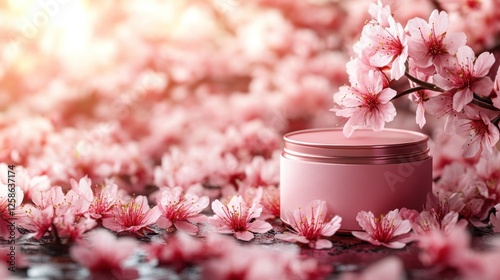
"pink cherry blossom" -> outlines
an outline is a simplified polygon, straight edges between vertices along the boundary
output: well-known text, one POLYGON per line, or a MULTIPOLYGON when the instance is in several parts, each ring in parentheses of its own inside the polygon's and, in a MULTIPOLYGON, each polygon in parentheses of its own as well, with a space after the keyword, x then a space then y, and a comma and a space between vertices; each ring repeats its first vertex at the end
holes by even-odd
POLYGON ((195 234, 198 232, 198 228, 193 223, 203 222, 206 216, 199 214, 209 205, 209 200, 208 196, 199 197, 196 195, 189 193, 183 193, 183 189, 180 187, 173 188, 165 188, 156 202, 161 213, 161 215, 157 222, 157 226, 168 229, 173 225, 180 230, 190 234, 195 234))
MULTIPOLYGON (((10 234, 11 230, 12 222, 15 226, 15 219, 17 219, 22 212, 17 208, 22 204, 24 195, 22 190, 17 186, 13 187, 13 192, 10 192, 11 188, 9 184, 7 179, 4 184, 3 180, 0 180, 0 239, 7 240, 11 238, 10 234), (14 197, 11 196, 14 195, 14 197)), ((8 173, 6 172, 1 175, 8 173)), ((16 232, 16 237, 18 235, 16 232)))
POLYGON ((223 253, 216 257, 205 261, 201 264, 203 279, 322 279, 328 275, 331 271, 331 266, 320 264, 317 260, 299 255, 300 251, 295 248, 286 247, 279 250, 272 250, 257 246, 239 246, 231 240, 225 241, 218 238, 214 243, 214 238, 209 236, 209 243, 212 243, 211 247, 218 245, 224 247, 223 253))
POLYGON ((208 218, 208 222, 214 226, 217 232, 226 234, 231 233, 238 239, 245 241, 248 241, 254 238, 254 233, 265 233, 272 229, 272 226, 268 223, 258 219, 262 211, 262 207, 258 204, 254 204, 249 208, 241 196, 233 196, 228 204, 226 206, 218 200, 213 201, 211 207, 215 214, 214 216, 208 218))
POLYGON ((488 156, 481 157, 475 165, 475 168, 477 172, 477 175, 481 181, 484 181, 486 185, 488 194, 487 196, 488 202, 492 207, 500 202, 500 153, 496 152, 488 156))
POLYGON ((80 240, 70 248, 70 254, 71 258, 81 265, 87 268, 92 273, 93 277, 101 279, 110 279, 114 278, 123 279, 135 279, 138 275, 137 270, 124 267, 124 262, 131 257, 138 246, 138 242, 130 238, 117 238, 111 233, 103 229, 98 229, 89 233, 89 238, 80 240))
POLYGON ((124 199, 118 189, 117 185, 111 182, 104 185, 96 186, 93 190, 94 197, 90 205, 88 213, 91 218, 95 219, 101 219, 105 217, 109 217, 118 199, 124 199))
POLYGON ((43 192, 42 191, 32 193, 32 200, 34 204, 25 204, 22 208, 23 214, 20 218, 20 222, 24 228, 32 232, 35 239, 40 239, 46 234, 50 234, 56 243, 71 242, 81 238, 82 234, 96 226, 96 222, 93 219, 85 217, 90 203, 74 191, 70 190, 65 195, 61 187, 57 186, 43 192))
MULTIPOLYGON (((425 114, 427 105, 429 100, 439 95, 440 93, 432 90, 420 89, 420 90, 413 92, 409 97, 413 102, 417 104, 416 112, 415 116, 416 122, 422 129, 426 122, 425 114)), ((422 69, 418 68, 410 67, 410 73, 420 80, 430 83, 432 83, 432 76, 428 76, 422 69)), ((409 83, 414 87, 419 86, 413 82, 409 83)))
POLYGON ((346 136, 350 136, 357 128, 364 127, 370 127, 376 131, 380 131, 385 127, 385 122, 389 122, 393 120, 396 114, 395 106, 390 102, 392 98, 396 96, 396 91, 389 88, 383 88, 383 81, 382 74, 370 70, 366 75, 359 77, 360 83, 352 86, 344 86, 340 87, 340 91, 334 95, 334 101, 342 107, 339 109, 334 109, 336 115, 349 118, 344 127, 343 131, 346 136))
POLYGON ((362 80, 364 75, 370 71, 378 72, 382 78, 383 88, 389 87, 390 79, 385 75, 383 70, 377 67, 370 65, 369 58, 365 52, 362 52, 359 57, 352 59, 346 63, 346 72, 347 72, 350 84, 353 85, 359 84, 362 80))
POLYGON ((357 231, 351 232, 354 236, 362 240, 369 242, 374 245, 380 246, 380 244, 389 248, 398 249, 405 247, 410 240, 409 237, 409 233, 411 229, 411 224, 409 220, 404 220, 400 217, 398 209, 395 209, 377 219, 371 211, 367 212, 363 211, 359 212, 356 219, 364 231, 365 232, 357 231))
MULTIPOLYGON (((437 221, 440 222, 444 220, 444 217, 450 213, 459 213, 465 207, 465 203, 462 196, 458 193, 453 193, 449 194, 444 192, 439 192, 437 195, 433 193, 427 193, 426 203, 424 206, 424 210, 430 213, 435 216, 437 221)), ((461 172, 460 169, 456 169, 456 171, 461 172)), ((447 174, 444 175, 446 181, 447 174)))
POLYGON ((293 213, 287 213, 286 218, 292 228, 292 233, 287 232, 283 234, 277 234, 275 238, 290 242, 299 242, 307 244, 312 248, 317 249, 325 249, 330 248, 333 246, 332 242, 326 239, 321 239, 322 236, 328 237, 334 235, 336 231, 340 228, 342 218, 338 216, 334 216, 331 220, 327 221, 327 207, 325 201, 315 200, 309 205, 304 210, 300 208, 296 209, 293 213))
POLYGON ((384 21, 379 23, 375 20, 367 24, 363 29, 361 38, 357 48, 363 49, 361 50, 367 53, 371 65, 381 68, 386 67, 390 68, 390 75, 391 79, 399 79, 404 75, 406 68, 405 64, 408 57, 408 48, 406 35, 401 24, 397 23, 389 12, 384 10, 385 8, 381 8, 380 18, 384 21))
POLYGON ((24 228, 34 233, 33 237, 38 240, 42 238, 45 234, 49 232, 53 232, 54 208, 50 206, 43 209, 41 209, 30 204, 25 204, 23 207, 24 214, 20 222, 24 228))
POLYGON ((245 167, 245 181, 248 181, 247 184, 254 187, 265 186, 279 183, 279 160, 276 158, 272 158, 268 160, 261 156, 257 156, 252 159, 250 164, 245 167))
POLYGON ((435 212, 422 211, 416 219, 412 223, 412 228, 416 234, 425 234, 433 230, 441 230, 447 232, 457 227, 466 227, 468 223, 465 219, 459 220, 459 214, 456 212, 450 212, 444 216, 442 220, 438 220, 438 217, 435 212))
POLYGON ((463 113, 457 111, 453 109, 453 94, 450 92, 446 92, 430 98, 425 104, 426 111, 435 116, 439 118, 445 117, 444 132, 451 135, 455 133, 458 126, 459 126, 460 118, 463 113))
POLYGON ((373 3, 369 3, 368 10, 369 14, 371 15, 372 19, 375 23, 379 24, 383 27, 389 27, 389 18, 392 17, 391 8, 392 7, 388 5, 384 6, 380 0, 376 2, 378 3, 377 4, 373 3))
POLYGON ((482 53, 476 58, 472 49, 467 46, 461 46, 456 53, 456 59, 451 61, 448 65, 442 67, 434 77, 434 81, 437 86, 453 94, 453 110, 460 112, 468 104, 473 100, 473 92, 482 96, 488 96, 493 88, 493 83, 490 77, 487 76, 495 60, 493 54, 486 52, 482 53))
POLYGON ((427 266, 431 266, 443 268, 450 267, 459 268, 469 261, 471 252, 470 245, 470 237, 465 227, 455 227, 446 232, 439 230, 432 230, 427 233, 422 235, 418 235, 417 244, 421 251, 419 258, 422 263, 427 266))
POLYGON ((263 212, 261 216, 267 220, 267 219, 276 218, 280 216, 280 195, 279 188, 275 186, 271 185, 271 186, 264 187, 261 202, 262 207, 263 205, 263 212))
POLYGON ((53 219, 53 230, 56 229, 58 238, 66 238, 68 243, 71 243, 82 238, 83 234, 97 226, 97 222, 93 219, 79 216, 76 212, 75 208, 70 208, 53 219))
POLYGON ((110 217, 105 217, 102 222, 104 227, 105 227, 116 232, 130 232, 140 236, 144 236, 146 232, 150 230, 150 226, 154 224, 162 214, 156 205, 151 209, 145 196, 137 196, 137 197, 127 202, 118 201, 115 206, 110 217))
POLYGON ((448 14, 443 11, 434 10, 430 15, 428 24, 424 19, 416 18, 409 20, 406 27, 411 36, 408 38, 409 52, 409 56, 413 58, 414 63, 421 67, 427 67, 434 65, 438 69, 446 65, 446 61, 451 59, 458 49, 466 44, 466 35, 462 32, 453 33, 448 31, 448 14))
POLYGON ((16 182, 23 191, 24 195, 24 199, 27 201, 31 201, 31 193, 36 192, 44 191, 48 190, 51 186, 49 177, 47 175, 37 176, 30 176, 25 168, 17 168, 16 173, 16 182))
POLYGON ((209 259, 221 257, 233 244, 227 244, 227 239, 219 239, 215 240, 211 235, 205 240, 201 240, 181 231, 177 231, 174 236, 166 236, 165 240, 151 242, 143 247, 148 253, 148 259, 154 260, 158 261, 159 265, 173 267, 176 271, 180 271, 186 267, 192 265, 200 264, 209 259))
POLYGON ((464 108, 465 112, 464 118, 461 122, 461 124, 457 129, 457 133, 467 137, 467 141, 463 146, 463 157, 472 157, 481 152, 490 154, 499 140, 500 137, 498 128, 494 125, 486 115, 480 111, 471 108, 467 106, 464 108))
MULTIPOLYGON (((489 197, 489 192, 485 182, 478 176, 474 168, 466 163, 454 162, 447 165, 443 170, 440 180, 435 184, 434 189, 439 198, 439 202, 442 206, 433 207, 441 219, 450 211, 458 212, 461 216, 469 220, 469 222, 477 222, 486 218, 484 211, 488 209, 483 207, 485 204, 485 199, 489 197)), ((430 208, 425 210, 431 211, 430 208)))

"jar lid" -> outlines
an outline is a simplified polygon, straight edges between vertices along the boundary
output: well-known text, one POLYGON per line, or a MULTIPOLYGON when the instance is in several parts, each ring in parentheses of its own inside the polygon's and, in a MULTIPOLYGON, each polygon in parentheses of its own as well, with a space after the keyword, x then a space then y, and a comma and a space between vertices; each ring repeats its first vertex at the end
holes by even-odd
POLYGON ((429 138, 427 135, 413 131, 397 129, 385 129, 379 132, 375 132, 368 129, 358 129, 349 137, 345 136, 341 128, 321 128, 319 129, 310 129, 291 132, 283 136, 285 142, 283 156, 292 159, 302 159, 320 162, 360 164, 386 164, 418 161, 429 158, 429 149, 427 143, 429 138))

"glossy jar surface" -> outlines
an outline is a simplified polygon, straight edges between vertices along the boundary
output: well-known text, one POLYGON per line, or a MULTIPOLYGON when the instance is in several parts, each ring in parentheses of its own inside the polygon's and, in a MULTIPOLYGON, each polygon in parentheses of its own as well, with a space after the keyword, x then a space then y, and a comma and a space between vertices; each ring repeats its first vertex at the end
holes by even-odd
POLYGON ((361 229, 355 217, 359 211, 372 211, 376 217, 391 210, 404 207, 420 211, 425 202, 427 194, 432 188, 432 158, 429 154, 428 136, 417 132, 395 129, 385 129, 380 132, 363 129, 356 130, 350 138, 345 137, 341 129, 327 128, 303 130, 289 133, 284 136, 284 148, 280 161, 280 187, 281 219, 287 224, 286 213, 307 205, 314 200, 323 200, 327 202, 329 216, 338 215, 342 217, 341 231, 347 232, 361 229))

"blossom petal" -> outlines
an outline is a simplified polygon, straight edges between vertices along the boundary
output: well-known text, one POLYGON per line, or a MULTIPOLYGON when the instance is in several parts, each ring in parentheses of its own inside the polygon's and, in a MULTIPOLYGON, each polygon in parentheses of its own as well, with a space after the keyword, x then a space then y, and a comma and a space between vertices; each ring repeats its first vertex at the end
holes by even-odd
POLYGON ((383 246, 393 249, 401 249, 405 247, 406 245, 406 243, 398 242, 391 242, 389 243, 382 243, 383 246))
POLYGON ((260 220, 256 220, 252 222, 247 229, 252 232, 257 233, 265 233, 272 229, 272 225, 267 222, 260 220))
POLYGON ((453 97, 453 109, 458 112, 462 111, 465 106, 470 103, 473 99, 473 93, 468 87, 464 89, 456 92, 453 97))
POLYGON ((217 199, 213 201, 211 205, 212 210, 217 216, 221 217, 225 217, 226 215, 227 208, 226 205, 225 205, 217 199))
POLYGON ((309 243, 309 241, 306 237, 297 235, 292 233, 286 232, 282 234, 276 234, 274 237, 274 238, 285 241, 290 242, 300 242, 305 244, 309 243))
POLYGON ((360 231, 355 231, 351 232, 352 235, 361 240, 371 242, 371 237, 368 233, 360 231))
MULTIPOLYGON (((373 230, 373 222, 374 216, 372 212, 361 211, 357 214, 356 219, 363 230, 367 232, 369 234, 371 234, 373 230)), ((357 233, 358 235, 358 232, 352 232, 354 233, 352 234, 357 233)))
POLYGON ((488 52, 482 52, 477 58, 474 63, 474 76, 479 77, 483 77, 487 75, 489 73, 490 69, 494 63, 495 62, 495 58, 493 54, 488 52))
POLYGON ((179 230, 185 232, 189 234, 194 235, 198 233, 198 227, 188 222, 182 221, 178 221, 174 223, 175 227, 179 230))
POLYGON ((335 234, 339 228, 340 228, 342 219, 340 216, 336 215, 325 225, 321 232, 321 235, 326 236, 331 236, 335 234))
POLYGON ((240 239, 238 240, 248 241, 252 240, 254 238, 254 234, 249 231, 239 231, 234 233, 235 238, 240 239))
POLYGON ((158 220, 156 222, 157 226, 161 227, 159 228, 167 229, 171 227, 173 223, 167 218, 164 216, 160 216, 158 220))
POLYGON ((490 77, 484 77, 475 81, 471 86, 471 90, 476 93, 483 96, 489 96, 492 90, 494 85, 493 82, 490 77))
POLYGON ((243 215, 243 213, 246 213, 247 207, 246 209, 246 204, 242 197, 243 196, 233 196, 227 206, 227 209, 232 213, 239 213, 239 215, 243 215))
POLYGON ((309 246, 312 248, 320 250, 321 249, 328 249, 333 247, 333 243, 331 241, 324 239, 317 239, 319 240, 309 242, 309 246))
POLYGON ((463 32, 451 32, 453 33, 448 33, 443 41, 444 45, 445 44, 449 54, 454 55, 458 50, 458 49, 466 44, 467 38, 466 34, 463 32))

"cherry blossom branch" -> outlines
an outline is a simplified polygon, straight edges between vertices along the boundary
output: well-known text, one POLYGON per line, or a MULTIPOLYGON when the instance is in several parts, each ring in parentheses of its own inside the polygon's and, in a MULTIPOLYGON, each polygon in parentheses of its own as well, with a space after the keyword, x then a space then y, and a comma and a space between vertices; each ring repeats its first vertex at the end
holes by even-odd
POLYGON ((499 125, 498 125, 500 121, 500 114, 498 115, 494 118, 491 120, 492 125, 493 123, 498 129, 499 125))
MULTIPOLYGON (((426 82, 414 77, 410 74, 407 72, 405 72, 405 75, 408 79, 417 84, 421 87, 417 87, 406 90, 397 95, 394 99, 399 98, 399 97, 419 90, 426 89, 440 92, 444 92, 444 90, 437 86, 433 84, 426 82)), ((474 93, 474 98, 472 101, 472 103, 482 108, 487 109, 493 111, 500 111, 500 109, 495 107, 491 101, 490 99, 480 97, 480 96, 474 93)))
POLYGON ((393 100, 401 97, 414 92, 427 89, 426 87, 418 86, 419 87, 410 88, 404 91, 397 94, 393 99, 393 100))
POLYGON ((415 83, 425 88, 426 89, 440 92, 444 92, 445 91, 441 88, 431 83, 426 82, 414 77, 407 72, 405 72, 405 76, 410 80, 415 83))
POLYGON ((474 104, 482 108, 487 109, 493 111, 500 111, 500 109, 496 108, 491 101, 491 100, 484 98, 483 98, 478 95, 474 93, 474 97, 472 101, 474 104))

